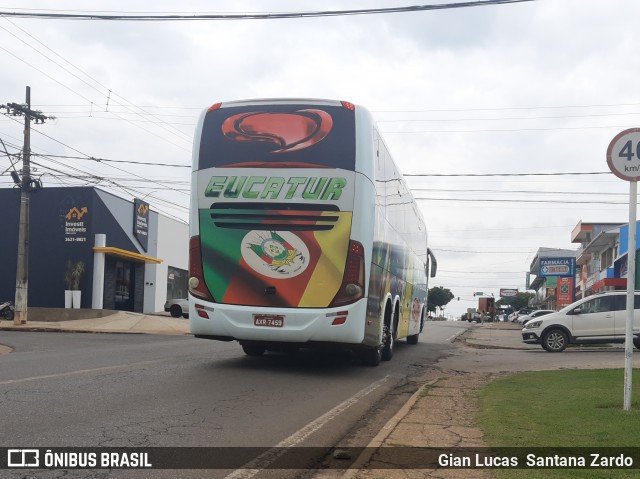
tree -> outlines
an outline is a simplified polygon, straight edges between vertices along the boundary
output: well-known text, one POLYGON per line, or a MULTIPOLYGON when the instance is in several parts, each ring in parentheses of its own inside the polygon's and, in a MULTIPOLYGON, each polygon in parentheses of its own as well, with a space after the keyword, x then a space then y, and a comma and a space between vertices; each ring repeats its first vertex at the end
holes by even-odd
POLYGON ((500 299, 496 304, 499 306, 508 305, 512 306, 516 311, 524 307, 528 306, 529 302, 535 295, 534 293, 518 292, 515 297, 505 298, 500 299))
POLYGON ((442 309, 454 298, 454 294, 447 288, 439 287, 434 287, 429 289, 428 294, 428 311, 435 313, 438 308, 442 309))

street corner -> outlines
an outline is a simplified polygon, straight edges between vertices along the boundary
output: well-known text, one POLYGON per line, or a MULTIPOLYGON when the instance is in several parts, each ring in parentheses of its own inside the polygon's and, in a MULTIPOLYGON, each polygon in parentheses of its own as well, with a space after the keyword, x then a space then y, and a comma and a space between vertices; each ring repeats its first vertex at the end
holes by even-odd
POLYGON ((535 346, 523 343, 521 335, 522 326, 509 322, 485 322, 487 323, 478 324, 468 329, 455 340, 469 347, 484 349, 535 349, 535 346))

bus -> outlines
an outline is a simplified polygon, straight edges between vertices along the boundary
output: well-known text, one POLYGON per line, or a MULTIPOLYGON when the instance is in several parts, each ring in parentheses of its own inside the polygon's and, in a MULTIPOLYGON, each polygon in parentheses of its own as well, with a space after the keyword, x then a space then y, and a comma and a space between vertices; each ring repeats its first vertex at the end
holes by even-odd
POLYGON ((392 158, 369 111, 346 101, 307 99, 262 99, 218 103, 203 111, 198 120, 194 142, 190 205, 189 310, 190 331, 195 337, 221 341, 238 341, 247 356, 261 356, 264 352, 322 346, 351 350, 371 367, 392 358, 395 341, 403 340, 416 345, 427 315, 428 278, 436 275, 436 259, 428 247, 426 223, 403 177, 392 158))

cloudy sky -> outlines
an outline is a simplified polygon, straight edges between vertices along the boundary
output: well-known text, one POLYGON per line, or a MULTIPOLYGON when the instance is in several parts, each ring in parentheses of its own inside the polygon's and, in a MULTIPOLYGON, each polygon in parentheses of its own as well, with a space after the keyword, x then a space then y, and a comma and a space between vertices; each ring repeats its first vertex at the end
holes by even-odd
MULTIPOLYGON (((440 273, 430 286, 445 286, 457 297, 444 312, 457 316, 476 304, 474 291, 498 295, 499 288, 525 288, 525 276, 538 247, 571 248, 571 230, 580 222, 625 222, 628 217, 628 183, 608 172, 605 149, 618 132, 640 124, 640 2, 620 0, 539 0, 523 3, 402 13, 271 20, 185 21, 160 22, 55 20, 0 16, 0 104, 25 102, 25 87, 30 85, 32 107, 56 118, 32 128, 33 165, 44 186, 94 184, 126 198, 144 197, 154 209, 187 222, 189 168, 193 132, 198 112, 216 102, 261 97, 339 98, 365 106, 372 111, 395 159, 404 174, 426 218, 440 273)), ((293 1, 165 1, 73 0, 0 2, 0 12, 138 14, 229 14, 300 12, 443 4, 443 1, 400 2, 391 0, 293 1)), ((11 155, 22 146, 22 123, 0 114, 0 137, 11 155)), ((0 187, 11 187, 10 161, 0 143, 0 187)))

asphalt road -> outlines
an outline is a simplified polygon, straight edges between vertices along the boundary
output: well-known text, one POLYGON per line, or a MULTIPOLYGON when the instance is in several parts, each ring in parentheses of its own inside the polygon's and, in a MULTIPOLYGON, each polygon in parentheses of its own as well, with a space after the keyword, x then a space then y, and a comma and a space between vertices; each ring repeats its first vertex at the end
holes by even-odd
MULTIPOLYGON (((19 332, 2 331, 0 342, 15 349, 12 353, 0 356, 0 446, 7 447, 206 447, 236 446, 268 447, 280 445, 332 446, 348 436, 359 435, 361 441, 374 434, 417 388, 424 370, 452 352, 451 339, 469 325, 463 323, 430 323, 417 346, 398 343, 393 359, 375 368, 364 367, 350 355, 302 351, 297 355, 269 354, 259 358, 245 357, 237 343, 224 343, 179 336, 19 332)), ((200 471, 113 471, 100 470, 43 471, 2 471, 4 476, 12 478, 102 477, 226 477, 230 470, 200 471)))

